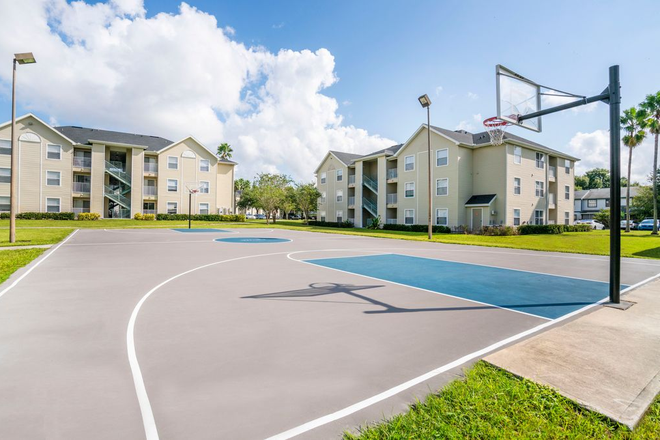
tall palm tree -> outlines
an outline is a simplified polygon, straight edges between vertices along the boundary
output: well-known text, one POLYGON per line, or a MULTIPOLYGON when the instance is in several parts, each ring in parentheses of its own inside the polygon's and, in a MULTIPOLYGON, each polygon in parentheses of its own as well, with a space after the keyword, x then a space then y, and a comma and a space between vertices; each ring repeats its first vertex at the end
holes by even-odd
POLYGON ((231 147, 228 143, 222 143, 221 145, 217 147, 217 156, 221 159, 229 160, 232 156, 233 149, 231 147))
POLYGON ((653 178, 653 203, 654 221, 652 234, 657 236, 658 232, 657 222, 658 220, 658 213, 657 198, 658 194, 657 181, 656 177, 657 173, 658 146, 660 134, 660 91, 654 94, 647 95, 645 100, 640 105, 641 109, 645 110, 648 114, 648 118, 645 123, 646 128, 654 135, 654 155, 653 170, 652 174, 653 178))
MULTIPOLYGON (((633 149, 641 143, 647 135, 643 128, 646 123, 648 116, 645 110, 638 110, 634 107, 629 109, 623 111, 623 115, 620 119, 621 124, 626 134, 622 138, 623 142, 629 149, 629 153, 626 195, 626 232, 630 232, 630 194, 631 168, 633 149)), ((616 225, 612 225, 614 228, 616 225)))

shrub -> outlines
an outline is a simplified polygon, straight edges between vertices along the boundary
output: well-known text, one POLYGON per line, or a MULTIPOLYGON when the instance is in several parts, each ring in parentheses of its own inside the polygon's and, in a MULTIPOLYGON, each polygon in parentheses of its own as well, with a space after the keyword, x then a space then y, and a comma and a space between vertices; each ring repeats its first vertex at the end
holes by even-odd
MULTIPOLYGON (((75 214, 72 212, 61 212, 57 213, 43 212, 44 213, 36 212, 23 212, 16 215, 16 219, 33 220, 75 220, 75 214)), ((10 213, 0 213, 0 219, 9 219, 10 213)))
POLYGON ((510 226, 483 226, 479 232, 481 235, 490 236, 508 236, 517 235, 518 231, 514 227, 510 226))
POLYGON ((135 220, 141 220, 143 219, 142 215, 143 214, 138 212, 138 213, 135 214, 133 218, 135 220))
POLYGON ((518 233, 522 235, 537 234, 560 234, 564 232, 590 232, 593 228, 589 225, 565 225, 550 224, 546 225, 522 225, 518 227, 518 233))
POLYGON ((309 225, 313 226, 326 227, 340 227, 338 223, 337 222, 317 221, 309 221, 309 225))
POLYGON ((368 224, 367 227, 369 229, 375 230, 380 229, 381 225, 381 218, 382 217, 378 216, 371 219, 368 224))
POLYGON ((345 228, 353 228, 354 226, 353 222, 347 219, 347 220, 344 221, 338 224, 338 227, 345 228))
POLYGON ((84 212, 78 214, 78 220, 83 221, 90 221, 99 220, 101 216, 100 215, 99 213, 84 212))
MULTIPOLYGON (((403 231, 410 232, 428 232, 428 225, 414 225, 392 224, 386 224, 381 227, 385 230, 403 231)), ((439 225, 432 226, 432 233, 451 233, 451 228, 444 226, 439 225)))
POLYGON ((156 217, 155 214, 143 214, 142 216, 142 220, 149 221, 155 221, 156 217))
MULTIPOLYGON (((197 214, 191 216, 191 220, 202 221, 231 222, 245 222, 245 214, 231 215, 207 214, 197 214)), ((188 220, 188 214, 157 214, 156 217, 157 220, 163 220, 167 221, 176 220, 188 220)))

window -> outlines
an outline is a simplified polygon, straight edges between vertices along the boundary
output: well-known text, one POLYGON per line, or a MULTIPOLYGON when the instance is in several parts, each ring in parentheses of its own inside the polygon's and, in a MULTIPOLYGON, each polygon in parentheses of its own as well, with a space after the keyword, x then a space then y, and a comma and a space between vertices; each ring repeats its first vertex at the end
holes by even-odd
POLYGON ((565 185, 565 200, 570 200, 570 187, 569 185, 565 185))
POLYGON ((404 193, 405 198, 413 198, 415 195, 415 183, 413 182, 408 182, 406 183, 405 184, 405 195, 404 193))
POLYGON ((336 181, 338 182, 343 180, 343 171, 342 169, 338 169, 337 171, 336 169, 336 181))
POLYGON ((11 179, 11 169, 9 168, 0 168, 0 183, 10 183, 11 179))
POLYGON ((440 167, 441 166, 447 166, 448 164, 448 149, 442 149, 436 151, 436 166, 440 167))
POLYGON ((326 212, 324 211, 320 211, 320 221, 325 222, 326 220, 326 212))
POLYGON ((521 164, 522 152, 522 148, 518 146, 514 146, 514 163, 517 164, 521 164))
POLYGON ((521 210, 517 208, 514 208, 513 211, 513 224, 514 226, 518 226, 521 224, 520 220, 521 210))
POLYGON ((325 172, 321 174, 321 184, 325 184, 326 182, 326 174, 325 172))
POLYGON ((326 201, 326 192, 322 192, 321 194, 321 198, 320 203, 325 203, 326 201))
POLYGON ((343 200, 343 190, 337 190, 336 193, 336 202, 342 202, 343 200))
POLYGON ((440 208, 436 209, 436 225, 448 226, 448 209, 443 208, 440 208))
POLYGON ((542 210, 535 210, 534 220, 534 224, 537 225, 543 225, 544 223, 544 211, 542 210))
POLYGON ((540 181, 536 181, 535 189, 535 193, 536 197, 544 197, 544 182, 540 181))
POLYGON ((178 210, 178 203, 176 202, 167 202, 167 213, 170 214, 177 214, 178 210))
POLYGON ((8 196, 0 196, 0 212, 9 212, 10 210, 10 197, 8 196))
POLYGON ((404 170, 407 171, 413 171, 415 167, 415 156, 411 155, 410 156, 406 156, 404 159, 404 170))
POLYGON ((177 170, 178 168, 178 157, 174 156, 168 156, 167 163, 168 170, 169 169, 177 170))
POLYGON ((571 170, 571 161, 569 160, 565 160, 565 172, 566 174, 570 174, 571 170))
POLYGON ((597 200, 595 199, 591 199, 587 200, 587 207, 590 208, 596 208, 597 206, 597 200))
POLYGON ((436 195, 439 196, 447 196, 448 194, 448 178, 442 178, 436 180, 436 195))
POLYGON ((155 207, 155 203, 153 202, 144 202, 143 205, 143 213, 147 214, 148 213, 155 213, 156 208, 155 207))
POLYGON ((209 203, 199 203, 199 214, 204 214, 202 215, 209 214, 209 203))
POLYGON ((405 210, 404 211, 404 224, 407 225, 413 225, 414 223, 414 209, 407 209, 405 210))
POLYGON ((58 198, 47 198, 46 200, 46 204, 47 212, 51 212, 58 213, 60 212, 60 199, 58 198))
POLYGON ((339 223, 343 222, 343 212, 342 210, 338 210, 337 212, 336 210, 336 222, 339 223))
POLYGON ((610 199, 605 199, 605 205, 606 207, 610 207, 610 199))
POLYGON ((11 155, 11 140, 1 139, 0 140, 0 154, 3 155, 11 155))
POLYGON ((210 190, 210 182, 206 181, 200 181, 200 183, 199 192, 202 194, 209 194, 210 190))
POLYGON ((514 178, 514 195, 520 195, 521 193, 521 178, 515 177, 514 178))
POLYGON ((61 152, 62 148, 60 145, 48 144, 47 147, 47 159, 60 160, 61 158, 61 152))
POLYGON ((178 192, 178 180, 176 179, 167 179, 167 188, 168 192, 178 192))
POLYGON ((536 168, 543 169, 544 167, 544 165, 545 157, 543 153, 536 152, 536 168))
POLYGON ((202 172, 206 172, 210 171, 210 161, 207 159, 200 159, 199 165, 200 167, 200 171, 202 172))
POLYGON ((569 225, 570 223, 570 213, 569 211, 565 211, 564 219, 564 223, 565 225, 569 225))
POLYGON ((60 186, 61 182, 61 173, 58 171, 47 171, 47 186, 60 186))

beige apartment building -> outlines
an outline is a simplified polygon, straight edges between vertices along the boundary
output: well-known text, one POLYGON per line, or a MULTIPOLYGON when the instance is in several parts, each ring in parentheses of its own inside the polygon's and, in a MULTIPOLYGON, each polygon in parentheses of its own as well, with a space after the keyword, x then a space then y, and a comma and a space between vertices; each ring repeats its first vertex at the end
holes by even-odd
MULTIPOLYGON (((201 143, 191 136, 175 142, 160 137, 69 126, 51 127, 31 113, 17 119, 18 154, 18 212, 95 212, 106 218, 129 218, 138 213, 188 213, 189 188, 198 188, 199 192, 193 196, 191 210, 193 214, 233 213, 234 162, 219 159, 201 143)), ((11 142, 11 122, 0 125, 0 211, 9 211, 9 194, 11 142)))
MULTIPOLYGON (((431 126, 432 219, 436 225, 474 229, 487 225, 558 224, 573 224, 574 165, 579 159, 507 132, 502 145, 492 145, 486 132, 473 134, 463 130, 454 131, 431 126)), ((427 127, 424 123, 405 143, 362 156, 334 151, 328 153, 316 170, 317 186, 322 195, 319 204, 319 219, 327 221, 351 221, 358 227, 366 227, 375 216, 380 216, 382 222, 390 224, 427 224, 428 212, 428 178, 427 127)))

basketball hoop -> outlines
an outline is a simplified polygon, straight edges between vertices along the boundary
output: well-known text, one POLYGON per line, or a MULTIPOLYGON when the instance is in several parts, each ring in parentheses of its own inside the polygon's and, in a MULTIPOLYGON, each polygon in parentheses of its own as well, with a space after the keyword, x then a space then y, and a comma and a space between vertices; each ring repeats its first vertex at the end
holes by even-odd
POLYGON ((492 117, 483 121, 484 126, 489 135, 492 145, 502 145, 505 132, 510 123, 497 117, 492 117))

